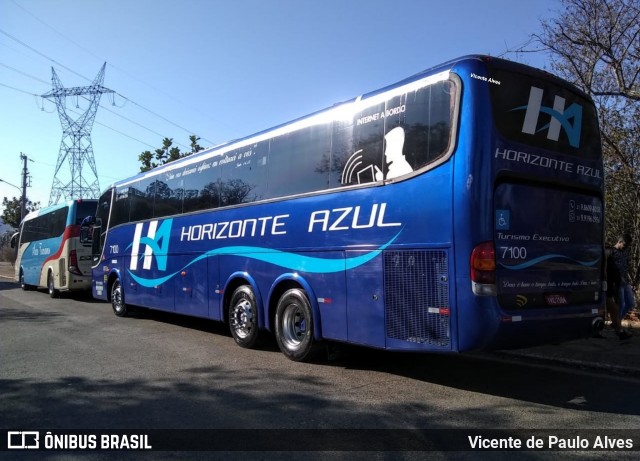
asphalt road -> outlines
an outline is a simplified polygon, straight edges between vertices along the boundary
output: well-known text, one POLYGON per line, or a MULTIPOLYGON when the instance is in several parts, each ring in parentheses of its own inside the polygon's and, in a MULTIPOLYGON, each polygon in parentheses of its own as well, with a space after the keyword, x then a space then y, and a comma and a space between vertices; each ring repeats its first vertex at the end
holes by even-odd
MULTIPOLYGON (((311 363, 295 363, 285 358, 271 339, 256 351, 237 347, 224 324, 140 309, 127 319, 114 316, 110 305, 87 298, 50 299, 44 292, 22 292, 16 284, 0 281, 0 427, 9 430, 214 430, 202 436, 221 430, 226 451, 236 440, 239 445, 230 452, 141 453, 87 452, 24 453, 0 451, 0 458, 9 459, 137 459, 367 459, 425 459, 426 455, 442 459, 476 459, 480 453, 487 459, 501 459, 505 452, 390 452, 366 451, 388 442, 392 447, 415 429, 433 430, 437 436, 453 431, 466 445, 459 448, 468 451, 468 438, 495 429, 512 430, 525 437, 537 434, 536 430, 556 431, 560 434, 589 437, 606 429, 608 434, 632 437, 635 449, 640 448, 640 404, 637 398, 640 382, 636 377, 614 376, 487 355, 431 355, 397 354, 347 347, 340 356, 311 363), (314 432, 328 439, 329 453, 323 453, 309 443, 314 432), (331 442, 341 438, 343 431, 356 439, 347 452, 331 442), (272 452, 259 451, 255 441, 274 436, 272 452), (233 451, 244 447, 254 452, 233 451)), ((526 459, 557 458, 557 452, 507 452, 508 458, 521 454, 526 459)), ((614 459, 637 459, 637 452, 619 451, 614 459)), ((607 459, 608 452, 589 451, 587 459, 607 459)), ((584 452, 567 451, 562 457, 585 459, 584 452)), ((450 451, 450 439, 441 446, 450 451)))

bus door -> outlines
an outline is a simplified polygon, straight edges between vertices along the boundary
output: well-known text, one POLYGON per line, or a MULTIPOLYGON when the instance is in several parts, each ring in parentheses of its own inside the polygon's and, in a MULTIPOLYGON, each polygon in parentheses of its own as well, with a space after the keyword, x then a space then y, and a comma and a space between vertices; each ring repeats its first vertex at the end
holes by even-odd
POLYGON ((171 280, 167 281, 162 280, 165 274, 153 269, 147 271, 145 278, 141 277, 131 270, 132 264, 132 258, 128 256, 124 258, 126 265, 124 280, 125 299, 127 303, 147 307, 156 308, 160 310, 171 311, 175 311, 174 294, 174 285, 171 280))
MULTIPOLYGON (((364 265, 347 271, 347 304, 348 338, 349 342, 383 348, 385 344, 385 335, 384 288, 380 275, 383 271, 383 265, 382 258, 378 257, 364 265)), ((353 258, 366 253, 358 251, 347 251, 347 258, 353 258)))
MULTIPOLYGON (((172 220, 155 220, 148 223, 137 223, 133 231, 133 235, 115 235, 118 232, 131 232, 118 229, 111 231, 114 235, 114 241, 132 241, 130 247, 124 250, 125 255, 124 259, 125 267, 120 268, 123 276, 126 303, 170 311, 175 311, 174 291, 175 270, 169 263, 172 259, 168 253, 172 220)), ((118 249, 119 254, 123 249, 118 249)))

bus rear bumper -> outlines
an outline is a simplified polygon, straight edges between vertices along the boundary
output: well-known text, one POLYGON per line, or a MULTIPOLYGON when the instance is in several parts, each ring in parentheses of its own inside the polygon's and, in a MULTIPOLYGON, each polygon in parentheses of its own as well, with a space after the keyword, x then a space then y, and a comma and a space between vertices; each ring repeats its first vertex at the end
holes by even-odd
POLYGON ((530 347, 545 344, 552 344, 592 336, 604 328, 604 310, 596 308, 582 309, 578 312, 554 313, 532 313, 520 315, 506 315, 501 318, 495 334, 489 343, 482 349, 512 349, 530 347))
POLYGON ((67 273, 68 280, 68 284, 60 289, 63 291, 90 291, 92 286, 92 282, 91 277, 86 277, 80 276, 73 274, 67 273))

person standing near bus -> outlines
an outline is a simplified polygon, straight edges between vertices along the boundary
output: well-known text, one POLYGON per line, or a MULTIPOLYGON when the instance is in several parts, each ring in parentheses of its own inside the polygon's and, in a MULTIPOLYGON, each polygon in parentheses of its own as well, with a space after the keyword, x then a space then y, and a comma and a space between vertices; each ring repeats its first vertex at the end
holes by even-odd
POLYGON ((622 329, 621 321, 624 317, 622 313, 622 304, 624 301, 624 276, 628 271, 628 267, 627 256, 624 250, 632 240, 628 234, 623 234, 618 240, 614 247, 606 249, 606 275, 607 279, 606 308, 609 315, 615 332, 621 340, 629 339, 631 335, 622 329))
POLYGON ((620 319, 623 320, 629 311, 634 307, 635 301, 630 283, 629 268, 629 247, 632 241, 630 234, 626 233, 621 235, 612 250, 613 261, 620 275, 620 281, 617 294, 617 300, 620 310, 620 319))

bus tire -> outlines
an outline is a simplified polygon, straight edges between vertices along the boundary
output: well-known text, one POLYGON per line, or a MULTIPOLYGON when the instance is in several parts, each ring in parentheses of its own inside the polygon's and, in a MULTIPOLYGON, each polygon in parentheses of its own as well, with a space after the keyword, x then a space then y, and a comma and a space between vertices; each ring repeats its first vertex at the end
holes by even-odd
POLYGON ((239 287, 233 292, 228 309, 230 331, 236 343, 241 347, 250 349, 256 347, 259 338, 258 317, 258 308, 255 295, 249 285, 244 285, 239 287))
POLYGON ((128 315, 128 307, 125 302, 124 291, 121 284, 119 279, 115 279, 111 287, 111 291, 110 298, 113 310, 116 316, 120 317, 124 317, 128 315))
POLYGON ((47 285, 48 293, 51 298, 55 298, 58 297, 59 292, 56 288, 55 290, 54 278, 53 274, 51 270, 48 271, 47 280, 47 285))
POLYGON ((281 351, 285 356, 291 360, 301 362, 310 359, 316 350, 314 336, 314 321, 310 303, 304 291, 296 288, 286 291, 280 298, 276 309, 275 324, 275 332, 276 340, 281 351))

